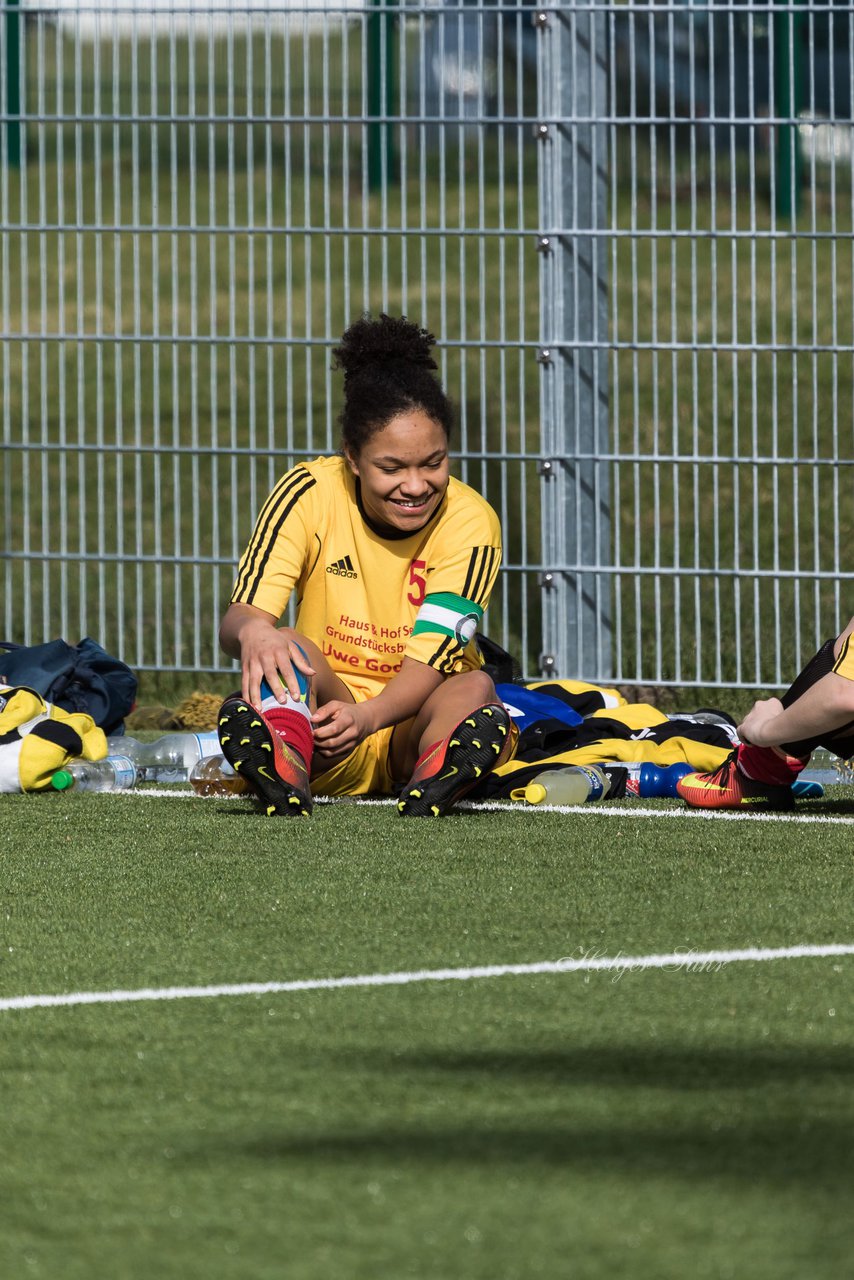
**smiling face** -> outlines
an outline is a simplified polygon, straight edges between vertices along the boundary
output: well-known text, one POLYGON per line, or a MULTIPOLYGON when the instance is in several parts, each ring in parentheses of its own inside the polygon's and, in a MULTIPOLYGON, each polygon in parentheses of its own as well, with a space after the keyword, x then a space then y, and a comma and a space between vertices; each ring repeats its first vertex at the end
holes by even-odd
POLYGON ((449 480, 448 441, 443 427, 420 409, 397 415, 367 440, 357 456, 345 455, 353 473, 360 478, 362 502, 366 513, 376 523, 409 533, 417 533, 430 519, 443 499, 449 480))

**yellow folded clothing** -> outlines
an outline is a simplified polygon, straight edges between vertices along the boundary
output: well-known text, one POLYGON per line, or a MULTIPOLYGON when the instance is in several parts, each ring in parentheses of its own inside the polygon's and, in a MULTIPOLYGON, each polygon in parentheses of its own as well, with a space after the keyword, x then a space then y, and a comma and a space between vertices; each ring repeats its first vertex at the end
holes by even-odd
POLYGON ((53 774, 75 759, 98 760, 107 756, 107 741, 104 733, 88 714, 68 712, 46 701, 37 693, 26 687, 0 685, 0 793, 37 791, 49 788, 53 774))

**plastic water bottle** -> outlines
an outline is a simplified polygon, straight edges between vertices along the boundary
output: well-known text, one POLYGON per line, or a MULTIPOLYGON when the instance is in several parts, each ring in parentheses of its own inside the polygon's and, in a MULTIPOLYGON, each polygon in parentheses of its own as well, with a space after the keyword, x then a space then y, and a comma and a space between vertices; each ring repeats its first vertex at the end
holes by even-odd
POLYGON ((544 771, 525 787, 525 801, 531 804, 575 805, 604 799, 608 795, 609 779, 598 765, 585 765, 544 771))
POLYGON ((135 739, 123 736, 108 738, 108 750, 124 754, 134 761, 141 781, 171 783, 188 781, 191 771, 200 759, 221 753, 217 731, 199 733, 176 733, 164 735, 152 742, 141 742, 135 739))
POLYGON ((247 781, 236 773, 222 754, 201 758, 192 768, 189 779, 191 785, 198 794, 204 796, 223 796, 244 794, 250 790, 247 781))
POLYGON ((135 786, 138 776, 137 770, 132 760, 126 756, 111 755, 99 761, 74 760, 53 775, 50 785, 56 790, 62 791, 69 789, 97 792, 111 792, 131 789, 135 786))
POLYGON ((676 787, 679 779, 694 771, 694 767, 686 763, 676 763, 669 766, 662 766, 649 762, 631 762, 617 767, 626 768, 626 796, 643 798, 664 797, 678 797, 676 787))

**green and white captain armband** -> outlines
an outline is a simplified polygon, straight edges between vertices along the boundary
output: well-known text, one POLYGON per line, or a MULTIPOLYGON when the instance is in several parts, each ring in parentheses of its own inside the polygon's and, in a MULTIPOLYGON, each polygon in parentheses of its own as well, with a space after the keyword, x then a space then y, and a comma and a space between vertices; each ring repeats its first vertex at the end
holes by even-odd
POLYGON ((463 648, 474 638, 483 614, 483 609, 475 602, 454 594, 445 592, 427 595, 418 612, 413 630, 413 636, 432 634, 454 638, 463 648))

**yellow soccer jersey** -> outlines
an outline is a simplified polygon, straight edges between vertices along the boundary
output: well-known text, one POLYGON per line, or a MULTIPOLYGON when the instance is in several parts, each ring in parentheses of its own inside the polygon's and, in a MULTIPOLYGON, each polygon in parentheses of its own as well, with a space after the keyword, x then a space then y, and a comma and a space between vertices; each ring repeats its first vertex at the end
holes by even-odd
POLYGON ((850 680, 854 680, 854 636, 848 635, 843 642, 838 656, 835 660, 832 670, 833 672, 850 680))
POLYGON ((293 589, 298 596, 297 629, 320 646, 332 669, 353 688, 372 696, 398 671, 405 655, 447 674, 483 665, 474 638, 501 563, 500 524, 490 505, 470 487, 451 477, 444 500, 426 526, 415 533, 378 532, 366 521, 360 502, 358 481, 343 458, 335 456, 297 465, 278 482, 260 513, 247 548, 241 560, 231 602, 252 605, 280 619, 293 589))

